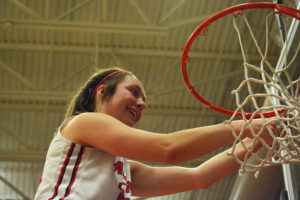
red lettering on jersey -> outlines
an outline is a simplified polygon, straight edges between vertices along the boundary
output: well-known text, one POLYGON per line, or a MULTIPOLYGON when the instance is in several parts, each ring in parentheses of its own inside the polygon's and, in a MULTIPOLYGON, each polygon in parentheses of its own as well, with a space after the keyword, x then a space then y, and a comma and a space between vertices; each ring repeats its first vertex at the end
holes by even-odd
POLYGON ((114 163, 114 170, 117 171, 118 174, 122 175, 123 171, 123 162, 119 161, 116 163, 114 163))
POLYGON ((120 193, 116 200, 130 200, 130 198, 125 198, 129 196, 130 196, 132 185, 130 181, 127 181, 127 178, 123 168, 124 168, 124 163, 120 161, 116 161, 118 162, 114 163, 114 170, 117 174, 122 176, 123 177, 122 180, 118 180, 120 181, 118 186, 120 190, 120 193))
POLYGON ((128 193, 131 192, 132 186, 132 185, 130 181, 127 181, 127 177, 125 176, 124 175, 124 179, 122 183, 119 183, 119 187, 123 194, 124 192, 128 193))
POLYGON ((122 191, 116 200, 131 200, 129 198, 125 198, 123 193, 122 191))
POLYGON ((124 175, 124 179, 122 183, 119 183, 119 187, 121 191, 120 195, 118 196, 117 200, 126 200, 129 198, 124 198, 124 193, 130 193, 131 191, 132 185, 130 181, 127 181, 126 175, 125 177, 124 175))

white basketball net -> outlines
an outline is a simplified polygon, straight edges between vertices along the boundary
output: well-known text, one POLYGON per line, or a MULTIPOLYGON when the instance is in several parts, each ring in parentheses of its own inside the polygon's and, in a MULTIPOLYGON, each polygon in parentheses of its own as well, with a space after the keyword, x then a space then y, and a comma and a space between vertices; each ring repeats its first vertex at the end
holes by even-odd
POLYGON ((261 57, 260 67, 255 66, 247 62, 239 29, 237 26, 235 16, 233 20, 234 27, 237 32, 244 62, 245 80, 240 83, 236 90, 232 91, 236 98, 237 107, 233 115, 226 123, 230 125, 235 139, 232 152, 230 153, 241 165, 240 174, 248 172, 254 172, 257 177, 262 168, 275 165, 279 165, 287 163, 295 163, 300 164, 300 99, 299 95, 300 89, 300 76, 296 80, 292 80, 289 72, 290 67, 295 60, 300 48, 299 43, 295 54, 288 63, 286 52, 284 68, 278 72, 271 65, 267 58, 269 38, 268 21, 270 16, 275 13, 270 13, 266 18, 266 44, 264 53, 259 46, 251 28, 246 18, 242 15, 253 41, 261 57), (260 136, 263 131, 254 132, 250 124, 253 119, 255 114, 259 114, 262 119, 265 120, 265 125, 262 129, 266 128, 274 140, 271 146, 266 143, 260 136), (253 136, 253 142, 259 141, 263 146, 266 151, 265 155, 261 155, 246 147, 242 140, 245 128, 249 128, 253 136), (235 132, 231 123, 236 118, 238 112, 242 113, 242 118, 245 124, 240 134, 235 132), (234 153, 237 143, 241 143, 247 153, 244 160, 240 160, 234 153), (282 129, 280 136, 276 137, 269 126, 275 120, 282 129), (250 119, 246 118, 244 107, 249 104, 253 107, 255 111, 250 119), (275 117, 267 121, 262 112, 275 111, 275 117), (253 92, 252 84, 263 86, 264 92, 257 93, 253 92), (247 90, 249 95, 241 101, 240 94, 242 90, 247 90), (257 99, 264 98, 268 103, 260 107, 257 99), (260 73, 260 78, 255 78, 250 76, 250 71, 260 73), (285 109, 285 113, 280 115, 278 110, 285 109), (286 80, 285 82, 281 79, 280 75, 284 75, 286 80))

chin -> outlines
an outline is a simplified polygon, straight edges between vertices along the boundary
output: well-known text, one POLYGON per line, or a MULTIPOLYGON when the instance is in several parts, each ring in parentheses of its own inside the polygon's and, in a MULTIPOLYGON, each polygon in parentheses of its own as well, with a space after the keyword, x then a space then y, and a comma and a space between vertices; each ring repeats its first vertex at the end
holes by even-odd
POLYGON ((131 123, 127 124, 128 126, 133 127, 134 127, 136 123, 131 123))
POLYGON ((127 120, 122 122, 128 126, 133 127, 136 123, 135 122, 131 122, 127 120))

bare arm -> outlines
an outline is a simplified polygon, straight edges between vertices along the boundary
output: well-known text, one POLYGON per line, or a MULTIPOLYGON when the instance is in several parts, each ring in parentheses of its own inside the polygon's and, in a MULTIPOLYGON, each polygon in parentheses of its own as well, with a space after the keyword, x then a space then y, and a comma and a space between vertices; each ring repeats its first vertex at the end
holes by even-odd
POLYGON ((221 124, 197 128, 180 131, 168 134, 161 134, 144 131, 133 128, 126 125, 111 116, 100 113, 84 113, 72 119, 66 127, 62 131, 63 136, 76 143, 96 147, 112 154, 131 159, 164 163, 178 163, 197 158, 229 144, 233 142, 233 137, 229 126, 221 124))
MULTIPOLYGON (((233 156, 229 156, 227 153, 231 152, 231 149, 230 149, 215 156, 202 164, 198 167, 194 168, 172 167, 151 167, 135 162, 131 162, 132 185, 132 189, 133 195, 138 196, 155 196, 181 192, 198 189, 202 189, 206 188, 229 175, 239 168, 241 166, 234 160, 233 156)), ((235 150, 235 154, 242 159, 245 155, 245 151, 241 144, 238 144, 235 150)), ((245 144, 248 148, 252 148, 252 140, 248 138, 244 140, 245 144)), ((261 145, 256 143, 253 150, 257 151, 261 145)))

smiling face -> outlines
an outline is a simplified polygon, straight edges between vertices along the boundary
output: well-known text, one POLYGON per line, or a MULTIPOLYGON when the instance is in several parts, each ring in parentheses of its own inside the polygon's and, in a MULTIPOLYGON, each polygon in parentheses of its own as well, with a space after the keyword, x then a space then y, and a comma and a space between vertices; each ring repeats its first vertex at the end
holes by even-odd
MULTIPOLYGON (((99 109, 95 108, 99 111, 110 115, 121 121, 129 126, 133 126, 140 120, 142 116, 142 112, 145 108, 146 104, 145 103, 145 92, 142 84, 136 77, 131 75, 127 75, 117 86, 114 94, 110 97, 104 100, 103 103, 100 99, 99 105, 100 103, 99 109)), ((101 99, 101 92, 105 91, 105 86, 99 88, 97 92, 101 99)))

